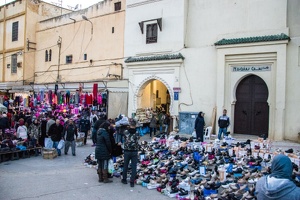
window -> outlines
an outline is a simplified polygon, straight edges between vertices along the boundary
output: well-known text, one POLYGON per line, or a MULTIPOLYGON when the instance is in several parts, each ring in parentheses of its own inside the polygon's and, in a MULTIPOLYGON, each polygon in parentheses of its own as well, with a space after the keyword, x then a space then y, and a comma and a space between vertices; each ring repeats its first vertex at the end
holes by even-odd
POLYGON ((157 41, 157 25, 156 23, 154 24, 148 24, 147 27, 146 38, 146 42, 147 44, 152 43, 156 43, 157 41))
POLYGON ((12 54, 11 57, 11 73, 17 73, 17 54, 12 54))
POLYGON ((48 62, 48 50, 46 50, 45 53, 45 62, 48 62))
POLYGON ((50 48, 49 52, 48 61, 50 62, 52 58, 52 50, 50 48))
POLYGON ((72 63, 72 55, 68 55, 67 57, 66 55, 66 63, 69 64, 67 63, 72 63))
POLYGON ((122 10, 121 9, 121 2, 118 2, 114 4, 115 10, 116 11, 122 10))
POLYGON ((114 27, 112 27, 112 33, 114 33, 114 27))
POLYGON ((87 54, 84 54, 84 60, 87 60, 87 54))
POLYGON ((16 23, 15 21, 12 25, 12 41, 18 41, 18 20, 16 23))

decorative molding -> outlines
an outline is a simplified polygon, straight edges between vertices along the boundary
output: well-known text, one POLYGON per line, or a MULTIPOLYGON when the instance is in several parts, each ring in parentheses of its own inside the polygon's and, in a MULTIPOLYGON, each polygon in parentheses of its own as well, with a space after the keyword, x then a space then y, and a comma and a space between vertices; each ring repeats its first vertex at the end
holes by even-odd
POLYGON ((138 109, 137 108, 137 101, 139 94, 140 90, 142 89, 144 85, 149 83, 150 81, 154 80, 158 80, 162 82, 165 85, 169 92, 171 102, 170 105, 170 113, 173 113, 173 107, 174 97, 172 88, 169 85, 164 79, 159 77, 155 75, 151 75, 143 80, 138 86, 135 91, 134 96, 134 110, 138 109))
POLYGON ((127 4, 127 8, 131 8, 140 6, 153 3, 161 1, 164 1, 162 0, 145 0, 147 1, 143 1, 141 2, 128 5, 127 4))

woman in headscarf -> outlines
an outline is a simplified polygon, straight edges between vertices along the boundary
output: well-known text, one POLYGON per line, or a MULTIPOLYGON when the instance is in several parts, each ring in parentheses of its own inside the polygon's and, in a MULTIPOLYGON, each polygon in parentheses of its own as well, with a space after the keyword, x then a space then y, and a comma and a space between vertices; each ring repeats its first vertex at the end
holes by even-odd
POLYGON ((99 182, 109 183, 113 181, 108 179, 108 163, 112 153, 112 146, 109 134, 110 130, 110 123, 108 122, 104 122, 100 127, 98 131, 97 132, 97 142, 95 152, 95 158, 97 159, 98 163, 98 171, 97 171, 99 179, 99 182))
POLYGON ((194 128, 196 132, 197 138, 199 140, 202 142, 203 142, 203 136, 205 123, 204 118, 204 114, 203 112, 199 112, 198 117, 196 119, 194 128))
POLYGON ((286 156, 282 154, 278 154, 280 155, 275 156, 272 162, 271 167, 271 174, 263 177, 259 179, 256 185, 256 195, 258 200, 300 200, 300 188, 296 187, 292 180, 292 175, 293 169, 291 160, 286 156))

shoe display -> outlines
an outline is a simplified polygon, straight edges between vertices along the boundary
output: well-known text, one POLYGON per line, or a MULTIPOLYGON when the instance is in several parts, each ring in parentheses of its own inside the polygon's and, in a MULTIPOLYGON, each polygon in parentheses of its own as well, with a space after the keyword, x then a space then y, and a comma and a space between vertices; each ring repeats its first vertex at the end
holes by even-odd
MULTIPOLYGON (((179 135, 167 136, 164 132, 155 136, 152 142, 142 141, 140 155, 144 155, 143 159, 138 162, 135 182, 130 182, 130 186, 134 188, 134 184, 143 186, 150 190, 155 190, 172 198, 176 198, 181 200, 190 199, 253 199, 255 195, 255 186, 260 177, 270 174, 270 168, 272 160, 274 156, 270 150, 265 147, 270 145, 260 144, 260 142, 252 140, 241 141, 237 142, 217 141, 210 143, 201 143, 193 138, 180 137, 179 135)), ((115 171, 112 176, 120 177, 124 163, 124 157, 122 156, 117 158, 114 164, 115 171)), ((293 162, 293 178, 297 184, 300 177, 299 166, 293 162)), ((282 153, 291 154, 296 157, 297 155, 293 149, 288 149, 284 151, 280 149, 276 149, 276 153, 282 153)), ((90 164, 94 164, 93 156, 89 155, 84 161, 90 164)), ((121 182, 127 185, 127 181, 122 179, 121 182)), ((129 167, 128 174, 131 175, 131 167, 129 167)))

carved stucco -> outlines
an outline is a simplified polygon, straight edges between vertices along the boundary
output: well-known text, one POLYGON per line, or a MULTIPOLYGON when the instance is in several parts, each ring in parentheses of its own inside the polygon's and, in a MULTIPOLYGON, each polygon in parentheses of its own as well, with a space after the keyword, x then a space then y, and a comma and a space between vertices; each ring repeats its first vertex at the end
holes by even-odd
POLYGON ((170 113, 172 116, 173 112, 173 97, 174 99, 173 91, 169 85, 164 79, 159 77, 155 75, 151 75, 143 80, 138 86, 135 91, 134 96, 134 110, 138 109, 137 108, 137 101, 139 94, 140 91, 150 82, 154 80, 158 80, 162 82, 165 85, 169 92, 170 96, 170 113))

